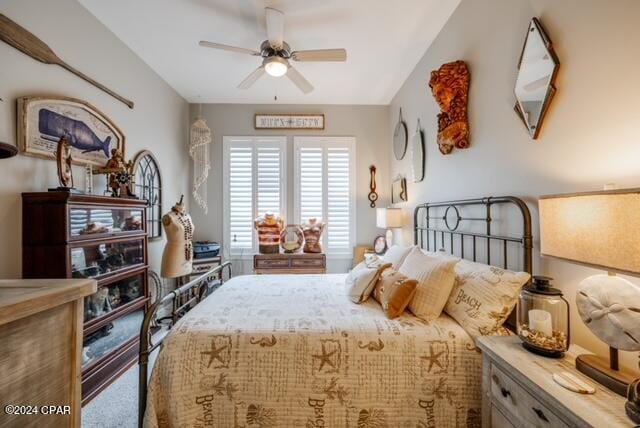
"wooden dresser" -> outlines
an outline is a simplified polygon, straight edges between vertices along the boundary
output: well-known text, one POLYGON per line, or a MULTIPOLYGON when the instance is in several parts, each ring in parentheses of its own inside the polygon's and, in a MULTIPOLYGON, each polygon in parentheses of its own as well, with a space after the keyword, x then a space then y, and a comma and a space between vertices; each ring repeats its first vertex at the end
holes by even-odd
POLYGON ((39 427, 49 426, 64 427, 80 427, 81 407, 81 362, 83 319, 83 299, 97 291, 96 281, 88 279, 70 280, 0 280, 0 426, 39 427))
POLYGON ((518 427, 605 427, 610 428, 635 426, 627 417, 624 408, 625 399, 579 373, 575 368, 575 357, 588 351, 573 345, 563 359, 552 359, 536 355, 524 349, 519 338, 515 336, 505 337, 485 336, 478 339, 478 345, 483 354, 482 407, 483 427, 509 428, 518 427), (594 395, 579 394, 563 388, 553 380, 552 373, 567 371, 595 387, 596 391, 594 395))
POLYGON ((82 378, 82 400, 84 405, 106 386, 135 363, 138 353, 140 328, 148 300, 147 271, 147 239, 145 215, 146 201, 59 192, 23 193, 23 278, 90 278, 98 281, 98 291, 85 299, 83 319, 84 323, 82 378))
POLYGON ((326 273, 326 256, 322 253, 281 253, 279 254, 262 254, 254 255, 254 274, 322 274, 326 273))

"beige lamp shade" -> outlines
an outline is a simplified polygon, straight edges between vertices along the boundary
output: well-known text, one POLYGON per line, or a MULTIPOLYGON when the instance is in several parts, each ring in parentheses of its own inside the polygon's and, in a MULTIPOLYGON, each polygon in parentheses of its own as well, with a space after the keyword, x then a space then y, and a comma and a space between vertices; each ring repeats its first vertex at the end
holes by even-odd
POLYGON ((539 200, 541 254, 606 270, 640 276, 640 188, 561 195, 543 196, 539 200))
POLYGON ((402 210, 399 208, 376 208, 376 227, 386 229, 397 228, 401 228, 403 224, 402 221, 402 210))

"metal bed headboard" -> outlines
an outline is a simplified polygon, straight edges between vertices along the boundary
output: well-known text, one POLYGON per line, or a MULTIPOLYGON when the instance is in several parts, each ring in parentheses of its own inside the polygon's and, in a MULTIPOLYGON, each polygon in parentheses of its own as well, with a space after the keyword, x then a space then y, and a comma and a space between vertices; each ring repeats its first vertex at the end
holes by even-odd
MULTIPOLYGON (((531 217, 528 207, 521 199, 511 196, 504 196, 420 204, 414 209, 414 243, 428 251, 436 251, 447 248, 450 253, 460 257, 492 265, 492 252, 496 251, 496 242, 502 254, 502 267, 509 270, 509 244, 515 244, 522 247, 522 259, 520 265, 511 269, 526 271, 532 275, 532 254, 533 246, 531 217), (513 235, 494 234, 491 227, 494 221, 492 208, 497 206, 516 206, 520 214, 522 227, 520 233, 513 235), (463 217, 460 213, 460 208, 469 206, 484 207, 484 216, 478 217, 463 217), (483 232, 461 231, 460 226, 465 222, 484 223, 483 232), (478 249, 480 245, 485 245, 480 249, 484 256, 482 260, 478 260, 478 249), (465 242, 471 246, 465 248, 465 242)), ((505 325, 513 329, 515 325, 512 312, 505 325)))

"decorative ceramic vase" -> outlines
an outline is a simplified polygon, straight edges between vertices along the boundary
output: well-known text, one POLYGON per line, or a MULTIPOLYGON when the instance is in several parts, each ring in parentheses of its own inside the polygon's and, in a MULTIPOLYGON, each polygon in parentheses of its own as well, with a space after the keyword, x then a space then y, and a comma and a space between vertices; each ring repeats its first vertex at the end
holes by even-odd
POLYGON ((267 213, 262 216, 260 216, 254 220, 254 226, 258 232, 259 250, 259 254, 270 254, 279 253, 280 235, 284 226, 283 220, 272 213, 267 213))
POLYGON ((298 251, 303 245, 304 241, 304 237, 302 229, 299 225, 287 225, 281 233, 280 238, 280 244, 285 253, 293 253, 298 251))
POLYGON ((305 241, 303 251, 305 253, 322 253, 321 237, 324 229, 325 225, 324 223, 320 222, 315 218, 311 218, 302 226, 305 241))

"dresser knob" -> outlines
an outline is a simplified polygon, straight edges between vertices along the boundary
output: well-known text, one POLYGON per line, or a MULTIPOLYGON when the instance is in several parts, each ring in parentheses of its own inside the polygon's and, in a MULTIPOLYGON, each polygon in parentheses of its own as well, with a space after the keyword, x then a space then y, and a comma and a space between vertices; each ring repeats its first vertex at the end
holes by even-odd
POLYGON ((501 387, 501 393, 504 398, 511 396, 511 395, 510 391, 503 387, 501 387))
POLYGON ((542 410, 538 408, 534 407, 532 407, 532 410, 535 412, 539 419, 540 419, 546 422, 549 422, 548 418, 546 416, 542 410))

